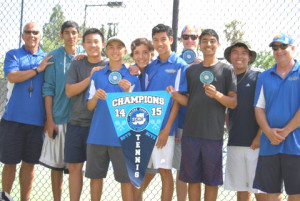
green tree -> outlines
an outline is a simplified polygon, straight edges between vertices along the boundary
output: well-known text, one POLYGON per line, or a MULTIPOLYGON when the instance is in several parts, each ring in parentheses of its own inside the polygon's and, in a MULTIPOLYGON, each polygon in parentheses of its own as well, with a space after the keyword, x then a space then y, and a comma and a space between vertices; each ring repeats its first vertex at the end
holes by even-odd
POLYGON ((236 41, 243 41, 244 31, 243 32, 242 28, 244 24, 242 22, 235 20, 234 20, 227 24, 225 24, 225 29, 223 31, 228 42, 231 44, 236 41))
POLYGON ((44 51, 49 52, 54 49, 57 48, 63 44, 63 42, 60 38, 60 32, 61 26, 65 20, 65 17, 62 10, 61 6, 58 4, 51 10, 53 11, 50 17, 49 22, 44 24, 43 29, 43 42, 41 46, 44 51))
POLYGON ((256 68, 267 69, 271 67, 275 64, 275 60, 272 54, 268 51, 264 50, 265 51, 260 51, 257 55, 255 62, 253 64, 256 68))

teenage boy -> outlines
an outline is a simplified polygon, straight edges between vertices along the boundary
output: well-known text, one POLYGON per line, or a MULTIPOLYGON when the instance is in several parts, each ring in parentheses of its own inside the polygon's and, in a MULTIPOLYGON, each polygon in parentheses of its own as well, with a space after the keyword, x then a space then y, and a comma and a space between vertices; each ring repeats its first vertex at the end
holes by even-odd
POLYGON ((186 77, 188 84, 188 96, 183 96, 170 87, 168 90, 172 92, 172 96, 183 105, 187 105, 187 110, 182 140, 182 154, 179 179, 185 182, 189 183, 188 192, 190 200, 200 200, 201 194, 201 183, 205 183, 205 195, 204 199, 207 201, 212 201, 217 199, 218 185, 223 185, 222 162, 222 150, 225 115, 225 107, 235 108, 237 104, 236 85, 236 78, 232 67, 226 64, 219 62, 216 57, 216 52, 219 45, 219 38, 216 32, 211 29, 205 29, 200 36, 200 48, 204 56, 203 62, 192 66, 187 69, 186 77))
POLYGON ((105 178, 108 170, 110 160, 113 164, 115 179, 122 184, 121 185, 122 199, 128 201, 133 200, 133 185, 131 184, 120 143, 115 130, 109 111, 107 104, 105 100, 108 92, 122 92, 141 91, 140 82, 137 76, 131 75, 126 67, 122 62, 122 59, 126 53, 126 48, 123 41, 116 37, 112 37, 107 41, 106 50, 106 54, 110 60, 103 70, 96 72, 92 75, 90 86, 86 97, 88 101, 87 106, 91 112, 95 109, 87 142, 87 156, 86 177, 90 178, 91 198, 92 201, 97 201, 101 200, 103 182, 103 178, 105 178), (111 79, 114 76, 120 76, 120 80, 115 81, 111 79))
POLYGON ((77 43, 80 36, 79 31, 79 27, 77 23, 73 21, 65 21, 61 27, 60 38, 64 41, 64 45, 50 52, 50 54, 54 63, 47 68, 45 72, 45 81, 43 87, 43 94, 45 102, 46 116, 46 122, 45 126, 46 134, 43 145, 42 152, 40 159, 41 164, 51 169, 51 176, 53 196, 54 200, 57 201, 61 200, 63 177, 63 171, 66 170, 66 165, 64 161, 64 148, 66 128, 71 108, 71 101, 65 94, 65 85, 69 68, 74 56, 84 51, 77 43))
POLYGON ((226 116, 226 124, 229 135, 227 150, 227 159, 225 173, 225 184, 224 186, 226 190, 230 190, 237 191, 237 201, 251 201, 251 193, 255 193, 256 201, 266 201, 266 194, 259 193, 259 190, 252 188, 259 152, 261 130, 256 122, 253 105, 256 83, 259 73, 259 71, 252 71, 249 67, 255 60, 256 56, 256 52, 250 49, 246 43, 238 41, 225 49, 224 56, 227 61, 232 64, 237 78, 237 94, 238 104, 235 109, 228 109, 226 116))
POLYGON ((85 96, 90 82, 90 78, 93 73, 94 72, 102 68, 98 66, 103 66, 108 63, 106 59, 102 58, 101 54, 102 48, 105 44, 104 41, 104 37, 100 30, 93 28, 86 31, 83 35, 82 44, 87 54, 88 55, 81 60, 74 60, 71 65, 69 71, 65 90, 68 97, 72 97, 73 106, 71 110, 70 119, 68 123, 65 144, 65 152, 64 159, 68 166, 70 174, 69 181, 70 196, 71 200, 80 200, 80 196, 82 189, 83 180, 82 171, 83 164, 86 159, 86 142, 89 131, 91 121, 93 114, 93 112, 87 109, 85 96))
MULTIPOLYGON (((159 54, 158 58, 155 60, 145 69, 142 80, 142 88, 148 91, 154 91, 165 90, 170 84, 178 91, 187 91, 187 85, 185 77, 185 72, 188 65, 184 60, 171 51, 171 45, 173 42, 173 30, 168 26, 161 24, 159 24, 152 29, 152 36, 154 48, 159 54)), ((173 182, 173 178, 171 170, 174 150, 176 125, 173 123, 179 108, 179 104, 174 101, 170 101, 162 125, 161 130, 158 136, 156 144, 153 149, 152 155, 150 160, 149 165, 159 170, 162 182, 162 191, 161 200, 166 201, 171 200, 172 198, 174 186, 173 182)))

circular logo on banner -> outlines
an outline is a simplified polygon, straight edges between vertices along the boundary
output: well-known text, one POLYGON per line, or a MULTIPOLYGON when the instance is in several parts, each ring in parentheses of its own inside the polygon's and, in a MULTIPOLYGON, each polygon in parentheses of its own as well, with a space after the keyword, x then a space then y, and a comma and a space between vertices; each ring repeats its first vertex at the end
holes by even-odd
POLYGON ((185 50, 182 54, 184 60, 189 64, 193 63, 196 57, 196 53, 192 50, 185 50))
POLYGON ((122 77, 122 76, 119 72, 115 71, 113 72, 111 72, 108 77, 109 82, 112 84, 117 84, 121 81, 122 77))
POLYGON ((131 129, 137 132, 142 131, 146 128, 149 123, 149 115, 147 111, 143 108, 139 107, 137 107, 133 109, 128 113, 127 120, 128 124, 131 129))
POLYGON ((203 71, 200 75, 200 81, 204 84, 208 84, 212 83, 214 79, 214 75, 209 71, 203 71))

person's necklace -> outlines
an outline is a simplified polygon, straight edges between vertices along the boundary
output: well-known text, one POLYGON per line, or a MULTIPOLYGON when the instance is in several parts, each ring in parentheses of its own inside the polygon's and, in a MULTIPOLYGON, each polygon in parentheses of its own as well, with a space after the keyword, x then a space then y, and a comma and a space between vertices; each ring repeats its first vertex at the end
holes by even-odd
POLYGON ((237 85, 244 79, 248 71, 248 68, 242 77, 237 83, 237 85))

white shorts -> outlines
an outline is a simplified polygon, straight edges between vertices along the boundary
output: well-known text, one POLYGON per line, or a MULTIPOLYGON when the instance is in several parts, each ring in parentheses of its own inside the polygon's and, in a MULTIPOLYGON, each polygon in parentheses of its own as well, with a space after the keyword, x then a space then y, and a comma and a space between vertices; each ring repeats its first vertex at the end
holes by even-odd
POLYGON ((227 146, 227 159, 225 173, 225 180, 224 187, 226 190, 237 191, 246 191, 252 193, 262 193, 261 191, 252 188, 258 159, 259 153, 259 149, 252 150, 250 147, 234 146, 227 146))
POLYGON ((174 169, 179 170, 180 170, 181 156, 182 155, 181 150, 181 141, 183 130, 184 129, 178 129, 180 133, 180 139, 179 143, 175 143, 174 149, 174 153, 172 165, 174 169))
POLYGON ((64 156, 65 136, 66 134, 67 124, 59 124, 61 125, 57 125, 58 130, 57 135, 54 139, 49 138, 48 134, 46 132, 45 134, 45 138, 43 144, 41 155, 39 161, 40 159, 40 164, 55 170, 63 170, 67 168, 67 166, 65 162, 64 161, 64 156))
MULTIPOLYGON (((157 169, 161 168, 164 169, 172 169, 172 165, 174 150, 175 141, 175 137, 173 136, 169 136, 166 145, 162 148, 158 149, 155 144, 153 149, 152 154, 149 161, 148 168, 152 168, 157 169)), ((158 139, 157 137, 156 144, 158 139)))

